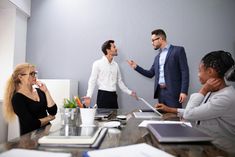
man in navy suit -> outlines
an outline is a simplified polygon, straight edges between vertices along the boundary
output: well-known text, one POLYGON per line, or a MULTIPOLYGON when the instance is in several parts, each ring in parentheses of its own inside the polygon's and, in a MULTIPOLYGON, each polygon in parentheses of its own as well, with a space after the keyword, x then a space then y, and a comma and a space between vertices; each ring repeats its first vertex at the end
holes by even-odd
POLYGON ((155 59, 152 66, 148 71, 144 69, 138 65, 132 60, 128 60, 128 64, 134 69, 141 74, 147 77, 151 78, 155 76, 154 98, 158 98, 159 103, 165 104, 171 107, 182 108, 182 104, 186 99, 188 93, 189 81, 189 70, 185 51, 183 47, 179 46, 175 46, 167 43, 166 34, 163 29, 158 29, 151 32, 152 44, 155 50, 160 50, 155 59))

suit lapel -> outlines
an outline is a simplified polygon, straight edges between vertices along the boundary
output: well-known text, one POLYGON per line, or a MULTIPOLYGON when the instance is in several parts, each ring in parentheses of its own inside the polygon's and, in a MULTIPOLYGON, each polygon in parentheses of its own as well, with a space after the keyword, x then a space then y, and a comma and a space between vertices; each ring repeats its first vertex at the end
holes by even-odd
POLYGON ((158 53, 156 57, 156 63, 155 66, 156 64, 155 68, 159 69, 159 63, 160 53, 158 53), (156 68, 156 66, 157 66, 157 67, 156 68))
POLYGON ((172 52, 173 48, 173 47, 174 46, 170 45, 167 55, 165 61, 165 65, 167 63, 168 59, 172 52))

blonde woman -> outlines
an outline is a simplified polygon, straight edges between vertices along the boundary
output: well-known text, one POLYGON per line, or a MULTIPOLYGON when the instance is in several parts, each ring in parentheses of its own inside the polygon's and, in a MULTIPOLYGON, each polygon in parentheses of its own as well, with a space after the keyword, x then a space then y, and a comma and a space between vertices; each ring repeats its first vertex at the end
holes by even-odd
POLYGON ((7 83, 4 98, 3 106, 4 116, 7 121, 10 122, 14 119, 16 114, 18 116, 20 125, 20 134, 22 135, 46 125, 49 124, 51 120, 55 119, 55 115, 57 112, 57 107, 50 94, 45 84, 38 81, 36 77, 37 73, 35 66, 31 64, 27 63, 23 63, 16 66, 14 70, 7 83), (34 87, 37 86, 37 88, 34 87))

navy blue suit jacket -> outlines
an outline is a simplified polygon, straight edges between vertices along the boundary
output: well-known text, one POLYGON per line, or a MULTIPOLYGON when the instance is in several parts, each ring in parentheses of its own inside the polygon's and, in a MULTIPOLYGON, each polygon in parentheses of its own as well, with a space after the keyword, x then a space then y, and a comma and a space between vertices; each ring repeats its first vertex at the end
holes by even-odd
MULTIPOLYGON (((182 93, 188 94, 189 80, 189 70, 185 51, 183 47, 170 45, 166 58, 164 66, 164 73, 165 81, 167 89, 170 93, 168 94, 170 94, 176 98, 179 98, 179 94, 182 93)), ((158 86, 159 78, 159 58, 160 54, 157 54, 157 55, 152 66, 148 71, 144 69, 139 66, 137 66, 135 70, 145 76, 151 78, 155 76, 154 97, 155 98, 157 98, 157 93, 159 89, 159 84, 158 86)))

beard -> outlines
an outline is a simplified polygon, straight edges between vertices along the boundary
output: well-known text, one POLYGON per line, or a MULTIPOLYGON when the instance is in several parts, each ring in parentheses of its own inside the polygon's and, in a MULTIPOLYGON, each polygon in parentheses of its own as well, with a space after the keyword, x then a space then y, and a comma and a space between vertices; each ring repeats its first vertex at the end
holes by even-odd
POLYGON ((118 53, 116 52, 114 52, 110 55, 114 56, 118 56, 118 53))
POLYGON ((158 50, 160 47, 160 45, 158 45, 154 47, 154 50, 158 50))

